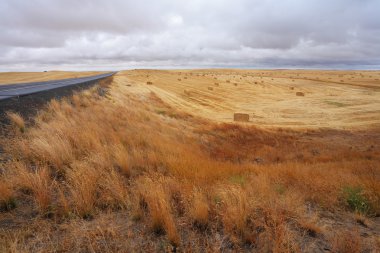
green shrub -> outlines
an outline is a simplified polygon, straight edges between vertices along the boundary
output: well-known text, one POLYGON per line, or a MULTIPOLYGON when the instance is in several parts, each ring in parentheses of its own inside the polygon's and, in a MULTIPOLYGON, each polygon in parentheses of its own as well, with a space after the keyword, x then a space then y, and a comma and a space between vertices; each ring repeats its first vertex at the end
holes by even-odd
POLYGON ((245 185, 246 181, 245 177, 242 175, 234 175, 230 177, 229 180, 230 182, 234 184, 238 184, 242 186, 245 185))
POLYGON ((283 195, 285 193, 286 189, 286 187, 284 185, 280 184, 275 184, 274 188, 277 193, 281 195, 283 195))
POLYGON ((368 214, 370 210, 370 205, 368 199, 364 196, 363 191, 363 189, 359 187, 351 187, 347 186, 349 187, 344 187, 343 190, 344 196, 346 203, 351 210, 362 214, 368 214))

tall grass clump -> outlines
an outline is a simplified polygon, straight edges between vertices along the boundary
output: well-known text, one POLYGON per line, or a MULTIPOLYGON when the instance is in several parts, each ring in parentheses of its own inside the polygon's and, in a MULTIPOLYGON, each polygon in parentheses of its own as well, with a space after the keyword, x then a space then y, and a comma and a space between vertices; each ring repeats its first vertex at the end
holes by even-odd
POLYGON ((7 112, 7 116, 11 123, 18 132, 24 133, 26 128, 24 119, 22 117, 19 113, 11 112, 7 112))
POLYGON ((16 206, 16 202, 15 193, 11 185, 6 181, 2 179, 0 179, 0 212, 3 211, 8 211, 15 208, 16 206))

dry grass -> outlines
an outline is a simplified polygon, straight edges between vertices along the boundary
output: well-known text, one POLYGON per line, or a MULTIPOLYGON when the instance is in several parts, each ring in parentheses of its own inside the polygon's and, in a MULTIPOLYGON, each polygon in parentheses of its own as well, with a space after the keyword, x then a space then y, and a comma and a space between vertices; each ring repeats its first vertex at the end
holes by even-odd
POLYGON ((73 165, 71 170, 67 171, 67 179, 70 186, 69 191, 73 205, 73 211, 80 216, 86 218, 92 217, 97 199, 97 189, 99 186, 100 177, 101 177, 100 173, 94 168, 92 166, 85 163, 81 163, 73 165))
POLYGON ((332 246, 332 252, 337 253, 351 253, 362 252, 361 238, 360 237, 358 233, 359 232, 345 231, 340 234, 334 238, 332 246))
POLYGON ((15 194, 13 189, 11 183, 3 179, 0 182, 0 211, 7 211, 12 209, 15 208, 15 194))
POLYGON ((220 193, 221 202, 223 206, 222 221, 225 228, 229 233, 238 235, 238 236, 243 238, 243 240, 249 242, 250 236, 249 234, 250 230, 248 226, 249 217, 252 212, 250 209, 252 205, 249 201, 247 194, 241 187, 237 186, 232 186, 232 187, 221 189, 219 195, 220 193))
POLYGON ((25 131, 25 122, 23 118, 22 118, 20 114, 12 112, 7 112, 7 116, 11 123, 14 127, 16 131, 18 131, 22 133, 25 131))
POLYGON ((201 190, 197 189, 193 191, 193 193, 191 206, 189 208, 190 216, 193 220, 194 224, 200 228, 206 228, 207 225, 209 221, 209 211, 210 213, 209 203, 205 195, 201 190))
POLYGON ((308 236, 315 237, 319 235, 323 234, 324 230, 317 224, 318 220, 318 217, 316 216, 312 217, 308 217, 307 219, 302 219, 298 221, 300 228, 304 230, 308 236))
POLYGON ((150 226, 153 231, 158 234, 162 233, 166 233, 170 242, 175 245, 179 244, 180 240, 172 212, 170 203, 170 199, 167 191, 162 183, 157 183, 154 181, 160 181, 160 178, 145 178, 137 183, 138 191, 139 197, 140 195, 139 203, 135 203, 136 205, 140 205, 140 208, 146 208, 148 213, 150 226))
POLYGON ((231 124, 219 124, 190 115, 169 105, 149 90, 154 86, 134 87, 125 86, 130 82, 124 74, 118 74, 106 94, 101 95, 97 87, 61 101, 53 100, 35 119, 34 124, 24 133, 4 142, 5 153, 13 158, 1 164, 0 173, 0 204, 15 202, 17 208, 2 208, 0 224, 10 218, 18 222, 18 226, 5 226, 0 233, 0 242, 5 251, 85 251, 106 252, 126 250, 141 251, 193 250, 200 251, 313 252, 326 247, 339 253, 346 249, 335 233, 337 225, 343 234, 353 229, 364 229, 369 236, 365 239, 359 235, 345 237, 345 243, 355 250, 369 248, 375 252, 376 226, 362 226, 352 214, 364 209, 367 223, 376 223, 374 216, 379 215, 380 183, 379 158, 380 150, 370 143, 379 138, 378 131, 352 132, 325 130, 314 131, 270 130, 231 124), (360 207, 364 203, 366 208, 351 209, 360 207))
POLYGON ((48 168, 44 166, 36 169, 28 168, 23 164, 17 162, 12 169, 13 180, 12 182, 16 185, 18 189, 22 190, 24 193, 33 195, 33 198, 37 208, 41 214, 45 214, 51 211, 52 196, 51 194, 53 189, 54 181, 50 176, 48 168))

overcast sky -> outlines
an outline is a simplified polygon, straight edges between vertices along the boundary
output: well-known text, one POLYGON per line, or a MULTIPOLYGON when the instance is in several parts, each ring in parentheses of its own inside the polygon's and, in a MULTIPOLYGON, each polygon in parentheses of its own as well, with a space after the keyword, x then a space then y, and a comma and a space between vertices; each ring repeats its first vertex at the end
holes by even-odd
POLYGON ((380 68, 380 0, 150 0, 0 0, 0 71, 15 70, 13 71, 64 69, 78 70, 93 69, 118 69, 148 67, 184 68, 189 67, 236 67, 259 68, 358 68, 373 69, 380 68))

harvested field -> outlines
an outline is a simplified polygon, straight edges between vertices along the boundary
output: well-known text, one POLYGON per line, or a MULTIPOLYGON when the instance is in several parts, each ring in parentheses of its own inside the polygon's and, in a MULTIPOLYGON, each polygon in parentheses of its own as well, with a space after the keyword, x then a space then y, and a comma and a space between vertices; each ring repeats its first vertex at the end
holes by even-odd
POLYGON ((255 115, 255 119, 251 121, 253 125, 267 127, 306 128, 313 128, 356 129, 380 126, 380 71, 334 71, 280 70, 276 71, 266 70, 199 70, 187 71, 181 70, 182 74, 194 73, 187 79, 177 82, 179 71, 138 70, 129 71, 127 75, 130 80, 142 84, 146 82, 146 72, 154 79, 155 86, 148 88, 154 92, 162 99, 174 107, 189 113, 219 122, 232 122, 234 112, 243 111, 255 115), (190 89, 194 91, 192 97, 183 97, 183 89, 190 89), (212 90, 207 88, 215 84, 216 78, 218 83, 225 83, 217 88, 212 90), (301 92, 306 96, 297 96, 295 92, 301 92), (344 105, 344 109, 340 106, 338 104, 344 105))

